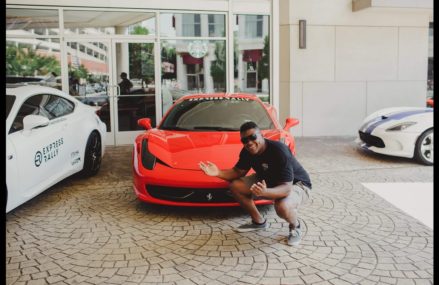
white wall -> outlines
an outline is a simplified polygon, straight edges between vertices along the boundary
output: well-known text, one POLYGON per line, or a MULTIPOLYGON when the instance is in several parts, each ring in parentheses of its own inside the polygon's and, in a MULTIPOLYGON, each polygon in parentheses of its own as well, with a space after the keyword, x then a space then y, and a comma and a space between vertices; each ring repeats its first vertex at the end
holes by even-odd
POLYGON ((425 106, 428 57, 428 27, 433 9, 369 8, 352 13, 352 0, 280 0, 280 27, 281 31, 280 46, 288 44, 289 49, 280 49, 281 92, 279 105, 288 104, 290 112, 279 112, 281 121, 288 116, 296 117, 301 121, 300 125, 291 130, 295 136, 354 135, 365 116, 378 109, 390 106, 425 106), (299 32, 298 27, 298 20, 306 20, 306 49, 298 49, 299 32))

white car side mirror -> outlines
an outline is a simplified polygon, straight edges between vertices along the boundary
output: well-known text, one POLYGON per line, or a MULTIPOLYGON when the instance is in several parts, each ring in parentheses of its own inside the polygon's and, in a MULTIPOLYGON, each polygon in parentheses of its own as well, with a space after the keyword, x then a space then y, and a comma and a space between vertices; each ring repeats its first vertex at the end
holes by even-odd
POLYGON ((48 125, 49 123, 49 119, 43 116, 39 115, 27 115, 23 120, 23 130, 31 130, 37 127, 43 127, 48 125))

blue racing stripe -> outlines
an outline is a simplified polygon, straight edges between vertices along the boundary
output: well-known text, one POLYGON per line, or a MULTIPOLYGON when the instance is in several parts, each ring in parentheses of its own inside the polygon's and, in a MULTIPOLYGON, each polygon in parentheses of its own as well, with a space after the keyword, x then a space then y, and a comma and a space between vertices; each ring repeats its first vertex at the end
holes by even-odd
POLYGON ((433 109, 429 108, 429 109, 400 112, 386 116, 386 118, 376 122, 372 124, 366 129, 365 133, 371 134, 372 131, 378 126, 388 122, 391 120, 399 120, 404 118, 410 116, 423 113, 433 112, 433 109))

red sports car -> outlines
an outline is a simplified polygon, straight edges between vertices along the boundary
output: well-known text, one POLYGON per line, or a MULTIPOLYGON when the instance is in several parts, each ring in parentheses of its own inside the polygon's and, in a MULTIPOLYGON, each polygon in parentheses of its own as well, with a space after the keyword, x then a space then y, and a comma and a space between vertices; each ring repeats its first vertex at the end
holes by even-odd
MULTIPOLYGON (((243 146, 240 140, 239 128, 245 121, 253 121, 259 126, 264 137, 284 142, 295 155, 295 140, 288 130, 300 122, 296 119, 287 117, 285 126, 281 127, 276 118, 276 112, 273 106, 263 102, 254 95, 246 94, 222 94, 204 94, 188 95, 181 98, 169 109, 157 128, 152 128, 150 118, 139 119, 138 124, 147 130, 136 137, 133 152, 133 162, 134 190, 139 199, 146 202, 158 204, 180 206, 239 206, 229 191, 228 182, 215 177, 207 176, 199 167, 199 161, 210 161, 214 163, 221 169, 232 168, 238 160, 239 154, 243 146)), ((272 200, 256 200, 256 205, 265 204, 270 204, 272 200)))

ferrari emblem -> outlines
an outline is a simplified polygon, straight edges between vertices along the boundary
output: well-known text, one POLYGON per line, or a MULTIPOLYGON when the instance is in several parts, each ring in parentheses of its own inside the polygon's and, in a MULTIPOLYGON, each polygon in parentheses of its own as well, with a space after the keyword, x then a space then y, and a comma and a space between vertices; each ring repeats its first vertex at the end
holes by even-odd
POLYGON ((208 193, 206 196, 207 200, 209 201, 213 199, 213 197, 211 193, 208 193))

